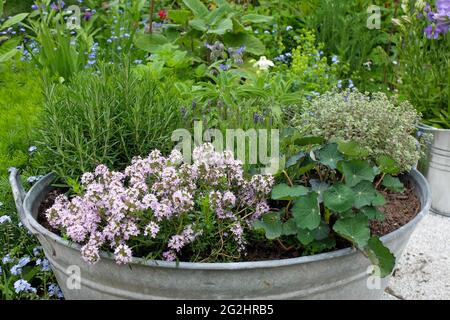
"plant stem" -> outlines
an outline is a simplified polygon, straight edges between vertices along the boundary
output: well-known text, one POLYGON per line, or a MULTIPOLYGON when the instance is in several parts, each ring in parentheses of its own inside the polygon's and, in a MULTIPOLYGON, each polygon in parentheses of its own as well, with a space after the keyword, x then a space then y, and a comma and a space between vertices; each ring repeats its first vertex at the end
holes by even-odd
POLYGON ((293 182, 292 181, 288 175, 286 171, 287 170, 283 170, 283 172, 287 179, 289 184, 292 188, 293 185, 293 182))
POLYGON ((154 6, 155 2, 154 0, 150 0, 149 15, 149 22, 148 33, 152 34, 153 32, 153 22, 154 6))

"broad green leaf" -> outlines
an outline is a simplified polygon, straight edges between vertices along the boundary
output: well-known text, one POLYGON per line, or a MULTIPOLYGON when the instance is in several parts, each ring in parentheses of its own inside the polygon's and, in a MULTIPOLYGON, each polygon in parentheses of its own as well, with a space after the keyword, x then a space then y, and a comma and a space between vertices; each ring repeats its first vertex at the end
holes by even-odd
POLYGON ((4 4, 4 0, 0 0, 0 17, 3 16, 3 10, 4 4))
POLYGON ((306 157, 305 160, 302 161, 301 165, 298 170, 298 174, 302 175, 308 172, 316 167, 317 163, 309 157, 306 157))
POLYGON ((398 192, 403 193, 405 190, 405 188, 402 182, 401 182, 399 178, 391 176, 392 175, 386 175, 383 179, 382 185, 389 190, 394 192, 398 192))
POLYGON ((364 248, 367 244, 370 237, 370 232, 368 224, 368 218, 362 215, 358 215, 354 217, 344 218, 339 219, 334 225, 333 230, 335 231, 342 237, 350 241, 359 247, 364 248))
POLYGON ((362 147, 357 143, 353 141, 348 141, 350 142, 339 142, 338 145, 338 150, 343 154, 352 157, 360 158, 364 158, 368 156, 369 152, 366 148, 362 147))
POLYGON ((311 251, 312 254, 320 253, 328 249, 331 249, 335 247, 336 245, 335 239, 330 237, 322 240, 318 240, 314 241, 308 245, 308 250, 311 251))
POLYGON ((385 200, 384 196, 379 193, 377 193, 377 194, 373 201, 372 200, 372 205, 377 207, 382 206, 386 204, 386 198, 385 200))
POLYGON ((325 165, 331 168, 332 169, 336 169, 337 167, 337 163, 342 160, 344 160, 344 158, 342 154, 338 151, 338 147, 337 144, 333 143, 334 144, 329 144, 327 145, 323 148, 318 151, 318 157, 320 162, 325 165))
POLYGON ((200 19, 194 19, 189 21, 189 24, 193 29, 204 32, 207 31, 208 27, 205 22, 204 20, 200 19))
POLYGON ((278 238, 282 235, 282 223, 280 217, 280 213, 268 213, 263 216, 261 220, 257 220, 254 224, 253 226, 256 230, 261 229, 265 231, 266 238, 272 240, 278 238))
POLYGON ((372 168, 367 161, 361 160, 350 160, 352 161, 342 162, 342 169, 345 179, 347 185, 351 187, 355 186, 362 181, 368 181, 373 182, 375 175, 372 168))
POLYGON ((351 188, 341 183, 339 183, 334 185, 324 192, 323 196, 324 200, 324 205, 332 211, 341 213, 350 210, 353 206, 355 199, 355 194, 351 188))
POLYGON ((262 15, 256 14, 249 14, 242 16, 242 22, 245 23, 269 23, 273 21, 273 17, 269 16, 262 15))
POLYGON ((374 206, 365 206, 367 207, 362 207, 360 210, 362 214, 363 214, 370 220, 372 220, 383 221, 385 218, 384 214, 374 206))
POLYGON ((318 193, 312 192, 305 196, 303 196, 296 200, 294 205, 292 209, 292 213, 298 227, 302 229, 307 229, 312 230, 318 227, 320 224, 321 219, 320 210, 318 199, 318 193))
POLYGON ((366 181, 361 181, 361 182, 356 185, 356 186, 352 188, 355 194, 355 198, 354 207, 359 209, 365 206, 370 206, 372 203, 372 201, 376 200, 377 196, 377 192, 378 193, 374 187, 372 182, 366 181))
POLYGON ((292 166, 296 165, 299 161, 303 159, 307 156, 306 153, 302 152, 300 152, 292 156, 287 160, 286 164, 286 168, 292 167, 292 166))
POLYGON ((323 194, 330 186, 326 182, 322 182, 319 180, 315 179, 311 179, 310 182, 312 192, 313 191, 317 193, 318 193, 319 197, 318 198, 320 203, 323 202, 323 194))
POLYGON ((8 40, 0 45, 0 64, 9 60, 21 51, 15 48, 20 44, 21 38, 17 37, 8 40))
POLYGON ((330 226, 323 222, 321 222, 319 226, 319 227, 312 231, 313 233, 314 239, 319 241, 322 240, 327 239, 325 238, 329 237, 330 231, 330 226))
POLYGON ((381 171, 382 172, 388 174, 397 174, 401 172, 401 168, 398 165, 395 160, 388 156, 384 155, 382 155, 375 160, 381 171))
POLYGON ((263 43, 259 39, 253 35, 249 34, 245 32, 241 32, 239 33, 226 33, 224 36, 224 44, 229 47, 237 48, 242 46, 246 46, 246 52, 259 56, 265 54, 265 47, 263 43))
POLYGON ((325 139, 321 137, 315 136, 307 136, 295 140, 294 144, 300 146, 316 145, 320 145, 324 143, 325 141, 325 139))
POLYGON ((291 218, 282 225, 282 235, 287 236, 293 235, 297 234, 298 230, 295 220, 291 218))
POLYGON ((215 34, 222 35, 233 30, 233 24, 231 19, 227 18, 220 21, 219 22, 214 28, 208 30, 207 33, 210 34, 215 34))
POLYGON ((380 276, 385 277, 389 275, 393 270, 395 266, 395 256, 391 252, 382 242, 379 238, 374 236, 370 238, 366 247, 365 251, 368 257, 372 263, 380 268, 380 276))
POLYGON ((224 5, 215 9, 209 13, 206 17, 202 17, 208 25, 215 25, 221 20, 226 17, 229 12, 232 11, 231 7, 228 5, 224 5))
POLYGON ((189 21, 190 11, 186 10, 169 10, 168 13, 168 15, 172 21, 179 24, 184 25, 189 21))
POLYGON ((144 50, 150 52, 154 52, 161 48, 161 46, 165 45, 165 44, 169 43, 169 40, 164 36, 160 34, 148 34, 140 32, 141 33, 136 33, 134 41, 135 44, 139 49, 144 50))
POLYGON ((297 234, 297 238, 303 245, 307 245, 314 241, 313 231, 306 229, 299 229, 297 234))
POLYGON ((29 14, 27 13, 20 13, 6 20, 1 27, 2 31, 4 29, 6 29, 20 22, 26 18, 29 14))
POLYGON ((306 187, 300 185, 291 187, 286 184, 282 183, 284 184, 279 184, 273 187, 272 192, 272 199, 275 200, 293 200, 298 197, 306 195, 309 191, 306 187))
POLYGON ((209 14, 209 12, 206 6, 199 0, 183 0, 183 2, 195 15, 199 17, 203 17, 209 14))

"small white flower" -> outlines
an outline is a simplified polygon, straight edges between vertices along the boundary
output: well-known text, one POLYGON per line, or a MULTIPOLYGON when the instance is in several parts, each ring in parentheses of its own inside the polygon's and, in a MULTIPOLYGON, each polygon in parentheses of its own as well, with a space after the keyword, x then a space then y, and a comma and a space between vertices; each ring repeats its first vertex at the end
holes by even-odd
POLYGON ((268 60, 265 56, 261 56, 259 60, 253 66, 265 71, 269 69, 270 67, 274 67, 274 63, 270 60, 268 60))

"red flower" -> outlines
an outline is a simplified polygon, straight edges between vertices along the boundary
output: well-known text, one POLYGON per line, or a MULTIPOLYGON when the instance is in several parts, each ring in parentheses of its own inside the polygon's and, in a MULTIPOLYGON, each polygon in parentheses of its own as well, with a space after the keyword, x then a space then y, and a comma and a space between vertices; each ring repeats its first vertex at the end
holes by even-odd
POLYGON ((163 18, 163 20, 167 18, 167 12, 164 10, 159 10, 158 15, 162 20, 163 18))

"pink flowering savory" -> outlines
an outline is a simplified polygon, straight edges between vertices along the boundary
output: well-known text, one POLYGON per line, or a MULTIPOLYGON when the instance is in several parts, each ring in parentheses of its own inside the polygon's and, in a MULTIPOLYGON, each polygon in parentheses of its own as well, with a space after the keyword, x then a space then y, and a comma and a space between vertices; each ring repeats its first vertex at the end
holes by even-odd
POLYGON ((97 263, 100 250, 113 251, 117 264, 129 264, 133 256, 170 261, 178 260, 211 262, 239 260, 245 253, 246 236, 254 221, 269 211, 267 200, 271 191, 274 180, 272 176, 255 175, 248 179, 244 175, 242 163, 234 159, 232 153, 228 151, 221 153, 215 151, 212 144, 205 144, 194 149, 192 165, 184 163, 181 153, 175 150, 166 158, 156 149, 146 158, 137 157, 123 172, 110 171, 105 165, 99 165, 94 172, 85 173, 81 178, 82 194, 69 198, 65 195, 58 196, 53 206, 45 212, 51 226, 59 230, 72 240, 82 245, 81 253, 84 260, 90 263, 97 263))

